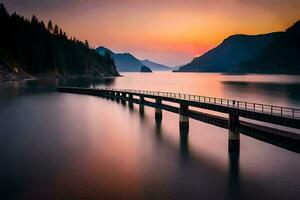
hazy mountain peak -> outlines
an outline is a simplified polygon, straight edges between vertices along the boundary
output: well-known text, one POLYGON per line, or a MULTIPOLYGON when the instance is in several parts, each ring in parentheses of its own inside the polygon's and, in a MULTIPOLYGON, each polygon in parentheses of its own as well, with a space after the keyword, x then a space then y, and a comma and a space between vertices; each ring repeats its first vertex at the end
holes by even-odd
POLYGON ((157 63, 152 61, 148 59, 143 60, 139 61, 144 65, 145 65, 151 69, 151 70, 156 71, 171 71, 172 69, 168 66, 157 63))
POLYGON ((99 54, 103 56, 106 52, 109 52, 110 54, 114 54, 111 50, 105 47, 101 46, 96 49, 97 50, 99 54))
POLYGON ((105 52, 110 52, 114 60, 117 67, 118 71, 125 72, 140 72, 141 67, 144 66, 150 67, 149 68, 153 71, 171 71, 171 69, 167 66, 156 63, 151 61, 147 59, 143 60, 140 60, 131 54, 126 52, 124 53, 115 53, 108 49, 108 48, 101 46, 96 49, 102 56, 105 52))

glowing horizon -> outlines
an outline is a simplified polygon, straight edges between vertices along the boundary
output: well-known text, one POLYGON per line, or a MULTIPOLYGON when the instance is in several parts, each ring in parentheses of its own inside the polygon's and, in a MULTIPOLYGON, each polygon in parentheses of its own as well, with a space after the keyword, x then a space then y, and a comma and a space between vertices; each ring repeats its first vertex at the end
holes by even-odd
POLYGON ((174 66, 184 64, 190 62, 192 58, 200 55, 218 44, 227 37, 233 34, 258 34, 284 30, 300 19, 300 1, 286 0, 288 1, 272 0, 213 0, 209 1, 205 0, 188 0, 183 2, 179 0, 153 1, 124 0, 120 2, 113 0, 55 0, 48 2, 45 0, 4 0, 3 2, 10 12, 16 12, 29 18, 34 14, 45 21, 51 20, 56 23, 67 32, 69 36, 74 36, 83 41, 87 39, 93 47, 104 46, 115 52, 128 52, 134 55, 140 59, 149 59, 164 64, 174 66))

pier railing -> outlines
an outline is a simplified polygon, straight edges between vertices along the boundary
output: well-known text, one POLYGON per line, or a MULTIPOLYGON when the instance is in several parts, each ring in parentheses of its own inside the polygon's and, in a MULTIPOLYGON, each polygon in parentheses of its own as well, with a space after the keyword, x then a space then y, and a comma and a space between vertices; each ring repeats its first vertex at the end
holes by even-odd
POLYGON ((207 103, 217 105, 225 106, 239 109, 261 113, 268 114, 276 116, 287 117, 291 118, 300 119, 300 109, 285 107, 256 103, 241 101, 227 99, 212 97, 203 96, 186 94, 179 93, 165 92, 153 91, 139 90, 125 89, 105 88, 101 88, 101 90, 103 90, 121 92, 135 93, 140 94, 157 96, 173 98, 186 100, 190 101, 194 101, 202 103, 207 103))

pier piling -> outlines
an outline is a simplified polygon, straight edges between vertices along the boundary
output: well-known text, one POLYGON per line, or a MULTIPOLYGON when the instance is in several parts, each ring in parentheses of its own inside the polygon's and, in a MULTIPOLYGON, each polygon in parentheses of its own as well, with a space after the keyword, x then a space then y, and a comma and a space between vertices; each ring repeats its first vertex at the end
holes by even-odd
POLYGON ((126 99, 125 101, 126 97, 126 93, 122 92, 124 93, 121 93, 122 99, 121 100, 122 104, 126 105, 124 104, 126 104, 126 99))
POLYGON ((155 116, 156 122, 161 122, 162 120, 162 109, 160 107, 162 103, 162 100, 159 98, 156 99, 156 104, 159 106, 155 108, 155 116))
POLYGON ((130 94, 128 96, 129 99, 128 104, 130 109, 132 110, 133 108, 133 96, 134 95, 130 94))
POLYGON ((180 104, 180 113, 179 122, 180 132, 188 132, 189 130, 189 123, 188 110, 188 106, 183 104, 180 104))
POLYGON ((140 96, 139 112, 141 116, 144 116, 144 97, 142 96, 140 96))
POLYGON ((230 113, 229 114, 228 126, 229 132, 228 148, 229 152, 239 152, 240 144, 240 135, 238 130, 239 122, 239 117, 236 113, 232 112, 230 113))

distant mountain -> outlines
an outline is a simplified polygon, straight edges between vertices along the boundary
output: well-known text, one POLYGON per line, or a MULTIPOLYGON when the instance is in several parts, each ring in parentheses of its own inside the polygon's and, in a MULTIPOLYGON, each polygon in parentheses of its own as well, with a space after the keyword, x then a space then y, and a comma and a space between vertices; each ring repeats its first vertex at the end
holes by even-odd
POLYGON ((110 53, 112 56, 116 53, 113 52, 109 49, 102 46, 101 46, 96 49, 98 53, 102 56, 104 56, 107 52, 110 53))
POLYGON ((140 72, 147 73, 152 73, 152 71, 149 67, 145 66, 142 66, 140 70, 140 72))
POLYGON ((153 71, 172 71, 168 67, 151 61, 150 60, 146 60, 142 61, 138 59, 132 55, 128 53, 115 53, 108 49, 104 47, 100 47, 96 49, 100 55, 104 55, 106 53, 104 52, 109 52, 113 58, 117 67, 118 71, 123 72, 140 72, 140 70, 142 66, 146 66, 150 68, 153 71))
POLYGON ((114 60, 115 62, 116 68, 117 66, 118 71, 123 72, 140 72, 140 70, 143 65, 139 60, 132 55, 128 53, 115 53, 108 49, 104 47, 100 47, 96 49, 100 55, 104 55, 105 52, 109 52, 114 60))
POLYGON ((289 28, 278 37, 254 58, 248 60, 240 64, 235 70, 238 71, 242 71, 258 73, 277 73, 296 74, 300 74, 300 21, 299 21, 289 28))
POLYGON ((171 68, 173 72, 178 72, 181 67, 185 65, 179 65, 171 68))
POLYGON ((255 57, 265 48, 276 38, 280 36, 283 33, 277 32, 275 33, 266 34, 260 35, 234 35, 229 37, 223 41, 220 45, 201 56, 196 58, 190 63, 181 67, 178 71, 189 72, 231 72, 237 66, 243 62, 255 57))
POLYGON ((141 60, 140 62, 144 65, 150 68, 151 70, 156 71, 171 71, 172 69, 170 67, 160 64, 154 62, 146 59, 147 60, 141 60))

